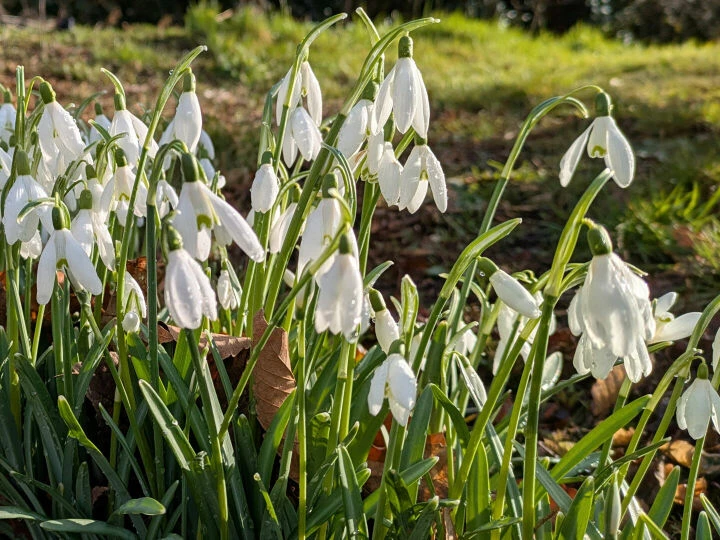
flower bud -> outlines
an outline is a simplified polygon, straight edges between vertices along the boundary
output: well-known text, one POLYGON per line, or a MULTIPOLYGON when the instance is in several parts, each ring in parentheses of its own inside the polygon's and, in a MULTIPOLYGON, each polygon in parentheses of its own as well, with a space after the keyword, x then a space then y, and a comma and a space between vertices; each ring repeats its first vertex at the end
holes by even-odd
POLYGON ((487 258, 482 258, 478 260, 479 269, 489 275, 489 280, 500 300, 513 310, 531 319, 538 318, 541 314, 538 303, 529 291, 524 287, 514 278, 499 268, 487 258))
POLYGON ((138 315, 135 311, 130 311, 125 314, 122 323, 123 330, 127 333, 137 333, 140 328, 140 319, 138 315))
POLYGON ((267 163, 260 166, 255 176, 251 189, 251 201, 253 210, 262 213, 268 212, 274 205, 279 193, 279 185, 277 177, 271 164, 267 163))

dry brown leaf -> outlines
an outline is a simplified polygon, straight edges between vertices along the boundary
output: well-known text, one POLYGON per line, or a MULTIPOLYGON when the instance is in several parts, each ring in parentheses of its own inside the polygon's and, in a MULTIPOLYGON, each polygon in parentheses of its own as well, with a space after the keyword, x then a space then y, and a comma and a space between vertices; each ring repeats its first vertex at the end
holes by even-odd
POLYGON ((615 404, 622 384, 626 377, 625 367, 621 365, 617 365, 611 371, 606 379, 602 380, 596 380, 591 389, 592 400, 591 411, 594 416, 604 416, 611 411, 615 404))
POLYGON ((558 430, 553 432, 547 437, 543 438, 543 442, 547 449, 559 456, 563 456, 575 445, 575 441, 568 439, 568 434, 563 430, 558 430))
MULTIPOLYGON (((296 387, 296 382, 293 375, 289 357, 288 334, 281 328, 274 328, 264 348, 260 351, 254 371, 253 393, 256 401, 257 419, 264 429, 268 429, 277 411, 296 387)), ((255 337, 252 347, 256 346, 257 341, 267 328, 267 323, 261 310, 255 316, 253 322, 253 329, 255 337)))
MULTIPOLYGON (((447 444, 444 433, 428 434, 426 441, 424 455, 425 458, 435 457, 439 458, 437 462, 432 468, 429 473, 433 484, 434 493, 442 499, 447 498, 449 489, 448 485, 447 466, 447 444)), ((433 496, 423 477, 420 484, 419 497, 419 501, 427 501, 433 496)))
MULTIPOLYGON (((696 481, 695 486, 692 506, 694 511, 700 511, 703 507, 700 498, 701 494, 707 493, 708 484, 706 478, 702 477, 696 481)), ((679 484, 675 493, 674 502, 681 505, 684 505, 685 498, 687 490, 687 484, 679 484)))
POLYGON ((695 447, 692 443, 684 440, 675 440, 662 446, 660 449, 664 454, 668 456, 676 463, 685 467, 689 468, 691 465, 695 447))
POLYGON ((634 426, 629 428, 621 428, 613 434, 612 445, 614 447, 627 447, 631 440, 635 432, 634 426))

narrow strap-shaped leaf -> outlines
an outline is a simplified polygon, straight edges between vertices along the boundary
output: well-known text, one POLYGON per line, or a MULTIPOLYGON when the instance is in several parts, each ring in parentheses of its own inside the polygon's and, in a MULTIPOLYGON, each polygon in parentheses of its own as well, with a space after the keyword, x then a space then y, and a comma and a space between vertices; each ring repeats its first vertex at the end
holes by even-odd
POLYGON ((461 442, 465 444, 467 443, 470 437, 470 433, 465 422, 465 420, 461 413, 453 403, 448 398, 444 392, 436 385, 432 383, 428 385, 432 390, 436 402, 447 412, 461 442))
POLYGON ((110 537, 122 538, 128 540, 133 540, 138 537, 127 530, 117 527, 109 525, 105 522, 88 519, 59 519, 57 520, 48 520, 39 525, 44 529, 50 531, 62 533, 95 534, 110 537))
POLYGON ((408 540, 423 540, 428 537, 428 533, 431 529, 433 522, 435 521, 437 510, 439 506, 439 497, 435 496, 427 502, 417 519, 415 525, 408 538, 408 540))
POLYGON ((339 457, 337 470, 339 483, 343 502, 346 528, 350 538, 359 536, 368 537, 368 530, 365 515, 363 511, 363 507, 360 488, 350 456, 345 446, 341 444, 337 449, 338 457, 339 457))
POLYGON ((594 497, 594 478, 591 476, 584 481, 573 500, 558 533, 558 540, 575 540, 579 538, 584 538, 592 512, 594 497))
POLYGON ((700 499, 704 509, 717 534, 720 535, 720 512, 714 507, 705 494, 701 494, 700 499))

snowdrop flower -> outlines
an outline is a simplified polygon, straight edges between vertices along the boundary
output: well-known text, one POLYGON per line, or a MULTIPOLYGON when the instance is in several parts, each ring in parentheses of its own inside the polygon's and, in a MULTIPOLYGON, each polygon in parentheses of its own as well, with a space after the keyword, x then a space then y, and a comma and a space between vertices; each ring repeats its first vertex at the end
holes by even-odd
POLYGON ((292 73, 292 68, 288 71, 282 81, 278 92, 276 104, 276 123, 280 125, 283 109, 286 103, 290 112, 298 105, 302 97, 306 97, 307 109, 316 126, 319 126, 322 120, 322 95, 319 83, 308 61, 306 60, 301 63, 299 71, 299 81, 297 77, 293 86, 292 94, 288 101, 288 94, 292 73))
POLYGON ((184 249, 181 236, 171 226, 167 228, 169 251, 165 279, 165 291, 164 295, 165 303, 172 318, 181 328, 195 329, 199 327, 204 316, 211 320, 217 320, 217 302, 215 293, 211 286, 209 279, 198 262, 184 249))
POLYGON ((388 355, 391 345, 400 338, 398 325, 388 310, 381 294, 375 289, 369 290, 369 299, 371 308, 374 313, 375 325, 375 334, 381 349, 388 355))
MULTIPOLYGON (((401 192, 401 186, 403 182, 403 168, 396 156, 393 148, 391 142, 385 142, 383 152, 376 172, 381 192, 388 206, 398 205, 400 200, 401 192)), ((425 194, 423 192, 423 200, 425 194)))
POLYGON ((9 90, 4 89, 3 94, 3 102, 0 106, 0 141, 10 142, 10 137, 14 135, 16 116, 16 110, 12 102, 12 97, 9 90))
MULTIPOLYGON (((113 136, 120 134, 125 134, 118 141, 118 145, 124 152, 128 161, 132 166, 136 166, 148 132, 148 127, 137 117, 127 110, 124 95, 117 93, 115 95, 115 114, 112 120, 109 131, 110 135, 113 136)), ((151 139, 148 154, 151 158, 154 158, 158 149, 157 143, 151 139)))
POLYGON ((182 141, 186 146, 190 152, 195 153, 202 131, 202 116, 199 101, 196 92, 196 84, 195 77, 192 71, 188 70, 183 79, 183 91, 179 98, 178 103, 173 120, 169 123, 160 139, 159 146, 169 143, 176 139, 182 141))
POLYGON ((239 299, 230 279, 229 273, 226 269, 222 269, 217 284, 217 294, 220 304, 224 309, 229 310, 236 309, 239 305, 239 299))
POLYGON ((105 214, 93 210, 93 193, 86 188, 81 194, 78 203, 79 209, 71 224, 71 231, 89 257, 92 253, 93 245, 97 245, 100 258, 108 269, 113 269, 115 265, 115 252, 112 237, 105 222, 105 214))
POLYGON ((352 253, 352 242, 348 233, 342 237, 339 249, 339 254, 335 257, 329 270, 319 277, 318 282, 319 289, 317 305, 315 313, 315 328, 318 333, 328 330, 334 334, 342 333, 348 341, 354 339, 358 327, 361 322, 363 302, 363 283, 356 256, 352 253))
POLYGON ((348 159, 359 151, 366 139, 378 131, 375 121, 375 116, 373 112, 374 105, 373 100, 377 92, 377 84, 371 81, 366 87, 362 96, 351 109, 340 130, 338 137, 337 149, 348 159))
POLYGON ((437 207, 442 212, 447 211, 447 191, 444 173, 440 163, 424 140, 420 140, 412 150, 402 170, 400 186, 399 205, 400 210, 406 208, 412 213, 416 211, 424 199, 429 184, 437 207))
POLYGON ((71 162, 82 154, 84 147, 80 131, 72 117, 55 99, 55 93, 52 88, 47 82, 42 82, 39 89, 44 103, 44 107, 38 125, 38 139, 44 161, 56 160, 61 156, 65 163, 71 162))
POLYGON ((122 322, 123 328, 127 333, 139 331, 141 320, 147 316, 147 309, 145 299, 141 287, 129 272, 125 272, 124 277, 123 304, 126 312, 122 322))
POLYGON ((674 292, 670 292, 657 299, 654 303, 653 316, 654 316, 656 328, 653 337, 647 342, 650 344, 666 341, 675 341, 689 337, 702 314, 699 312, 692 312, 684 314, 676 318, 669 310, 676 302, 678 295, 674 292))
POLYGON ((20 256, 25 259, 35 259, 39 258, 42 252, 43 246, 39 230, 38 232, 37 230, 29 242, 21 242, 20 252, 20 256))
POLYGON ((251 199, 253 210, 257 212, 264 213, 268 211, 272 208, 279 193, 279 182, 274 170, 272 163, 272 155, 267 151, 263 157, 263 163, 258 170, 253 181, 251 189, 251 199))
POLYGON ((388 356, 386 360, 376 369, 373 375, 368 396, 368 407, 371 414, 376 416, 382 408, 385 398, 388 399, 389 406, 395 420, 402 426, 406 426, 411 412, 416 403, 417 383, 411 367, 402 355, 396 353, 388 356))
POLYGON ((711 418, 716 431, 720 432, 720 396, 708 379, 708 369, 704 362, 698 368, 697 377, 679 399, 676 414, 679 429, 687 429, 690 436, 696 440, 706 436, 711 418))
POLYGON ((41 218, 46 229, 52 229, 47 206, 41 206, 31 211, 18 222, 18 217, 27 204, 42 198, 47 198, 48 194, 35 179, 30 176, 30 168, 27 155, 24 151, 18 149, 16 157, 17 177, 8 192, 3 213, 3 222, 5 229, 5 233, 8 244, 13 245, 19 240, 23 242, 29 242, 37 231, 41 218))
POLYGON ((298 204, 294 202, 288 205, 275 223, 271 226, 269 244, 269 252, 273 254, 279 253, 285 240, 288 230, 298 204))
MULTIPOLYGON (((94 123, 109 132, 111 124, 111 122, 108 118, 104 113, 102 106, 96 102, 94 106, 95 114, 94 123)), ((97 141, 101 141, 103 138, 99 131, 98 131, 94 125, 92 125, 89 134, 89 142, 92 143, 97 141)))
MULTIPOLYGON (((497 346, 493 364, 493 374, 497 373, 501 361, 506 351, 513 347, 520 333, 528 322, 528 318, 518 313, 509 307, 503 302, 498 312, 497 326, 500 339, 497 346), (517 332, 513 332, 513 329, 517 323, 517 332)), ((538 329, 537 325, 530 334, 525 342, 521 347, 520 354, 526 362, 528 358, 538 329)), ((549 335, 554 334, 556 329, 556 316, 553 314, 550 321, 549 335)), ((539 306, 542 302, 542 294, 538 291, 533 296, 539 306)))
POLYGON ((201 157, 200 153, 203 153, 207 159, 211 160, 215 159, 215 152, 214 145, 211 138, 205 130, 201 128, 201 132, 196 150, 196 155, 199 159, 201 157))
MULTIPOLYGON (((4 188, 6 183, 10 176, 11 172, 12 157, 0 147, 0 189, 4 188)), ((1 210, 0 213, 1 216, 1 210)))
POLYGON ((609 96, 602 91, 596 98, 596 108, 598 116, 592 123, 573 143, 563 157, 560 163, 560 181, 562 186, 568 185, 576 169, 584 147, 587 147, 587 152, 590 158, 597 158, 601 157, 605 160, 605 164, 613 173, 615 181, 619 186, 624 188, 630 185, 634 177, 635 165, 635 158, 631 147, 627 140, 618 127, 614 119, 611 115, 613 106, 609 96))
POLYGON ((165 180, 161 179, 156 185, 155 204, 157 209, 158 215, 162 220, 170 211, 178 206, 179 199, 175 189, 165 180))
POLYGON ((421 138, 426 139, 428 131, 430 113, 428 96, 422 76, 413 59, 413 41, 408 35, 400 38, 398 49, 398 59, 396 64, 387 76, 380 87, 374 110, 376 129, 381 129, 393 111, 397 129, 402 133, 406 133, 411 125, 421 138))
POLYGON ((366 166, 370 175, 378 175, 381 164, 381 161, 384 157, 388 149, 394 154, 394 150, 391 142, 386 142, 383 130, 381 130, 376 133, 371 135, 368 139, 367 151, 366 166))
POLYGON ((585 281, 571 302, 568 311, 570 329, 574 335, 582 335, 575 354, 574 365, 580 374, 591 372, 597 378, 605 378, 618 358, 622 358, 629 378, 634 383, 651 372, 652 366, 645 342, 653 337, 656 325, 653 317, 647 284, 628 267, 612 250, 612 243, 604 228, 594 225, 587 234, 593 256, 585 281))
POLYGON ((486 258, 480 258, 478 261, 478 268, 481 273, 489 277, 489 280, 499 299, 514 311, 530 319, 537 319, 541 314, 538 300, 518 281, 502 270, 497 267, 493 262, 486 258))
POLYGON ((102 284, 90 259, 78 241, 69 229, 69 219, 65 211, 58 207, 54 207, 52 211, 53 230, 40 257, 37 273, 37 302, 41 305, 47 304, 51 298, 56 279, 56 272, 59 270, 65 273, 76 290, 87 290, 94 295, 102 293, 102 284))
POLYGON ((181 156, 181 162, 184 178, 176 213, 173 219, 173 225, 181 235, 188 252, 198 260, 207 260, 211 246, 211 231, 220 226, 238 246, 256 263, 264 260, 264 250, 253 230, 242 216, 228 203, 212 192, 199 178, 196 159, 190 154, 186 153, 181 156))
POLYGON ((115 160, 116 168, 115 173, 105 185, 101 200, 101 212, 106 214, 114 210, 121 225, 126 227, 130 201, 135 181, 139 182, 133 209, 134 216, 145 217, 147 210, 147 199, 148 189, 142 176, 134 173, 123 150, 119 148, 115 150, 115 160))
MULTIPOLYGON (((342 225, 343 219, 342 210, 339 202, 329 194, 329 190, 337 186, 335 175, 327 174, 323 183, 323 197, 316 207, 311 211, 307 218, 299 249, 298 264, 298 274, 301 274, 307 264, 320 257, 323 251, 337 233, 342 225)), ((328 258, 316 275, 324 273, 332 265, 332 260, 328 258)))
POLYGON ((288 127, 289 127, 289 137, 287 132, 283 140, 283 158, 288 167, 296 161, 298 149, 305 160, 311 161, 316 158, 321 148, 322 142, 322 137, 317 126, 307 111, 302 107, 298 107, 293 110, 290 116, 288 127))

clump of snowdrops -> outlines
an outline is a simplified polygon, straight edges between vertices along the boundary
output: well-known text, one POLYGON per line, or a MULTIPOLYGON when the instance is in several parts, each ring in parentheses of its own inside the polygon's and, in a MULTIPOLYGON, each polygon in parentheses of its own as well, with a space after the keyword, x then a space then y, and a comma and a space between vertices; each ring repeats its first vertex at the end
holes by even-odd
MULTIPOLYGON (((0 185, 2 189, 2 262, 7 310, 0 348, 0 528, 10 535, 7 519, 19 520, 32 537, 67 536, 247 538, 425 537, 501 538, 662 537, 680 475, 673 472, 648 510, 635 497, 674 417, 697 443, 687 485, 694 485, 709 421, 718 429, 718 341, 710 370, 697 343, 720 307, 718 298, 702 312, 673 316, 674 292, 653 300, 642 274, 614 254, 610 235, 590 217, 592 203, 605 190, 629 187, 635 175, 635 154, 614 120, 611 97, 594 85, 546 100, 531 111, 498 178, 477 237, 460 253, 424 319, 412 276, 404 276, 399 298, 387 298, 372 286, 392 262, 368 268, 372 217, 378 203, 413 213, 431 196, 440 213, 447 210, 449 196, 442 167, 432 150, 429 101, 422 77, 422 43, 415 54, 411 32, 437 20, 422 19, 402 24, 381 37, 362 10, 357 12, 370 37, 362 70, 340 109, 324 117, 321 86, 311 69, 312 41, 345 15, 325 20, 298 45, 296 59, 266 97, 250 213, 236 209, 222 195, 224 177, 213 166, 214 147, 204 130, 191 62, 204 48, 192 50, 170 74, 153 108, 138 117, 114 74, 105 71, 114 94, 114 110, 83 114, 94 98, 68 111, 59 103, 50 83, 18 68, 15 96, 7 89, 0 113, 0 185), (560 164, 559 181, 567 186, 584 154, 604 160, 605 168, 590 183, 566 220, 551 267, 539 277, 525 271, 513 277, 482 253, 509 234, 523 234, 520 219, 494 224, 494 214, 528 134, 543 117, 562 107, 595 118, 571 146, 560 164), (538 424, 541 405, 560 390, 589 377, 605 378, 617 364, 627 373, 614 410, 559 459, 538 456, 538 424), (688 337, 686 352, 674 361, 652 394, 628 401, 634 385, 652 372, 652 353, 688 337), (563 323, 579 338, 574 358, 548 353, 549 336, 563 323), (87 407, 88 388, 101 371, 112 377, 112 407, 87 407), (636 428, 624 456, 615 460, 611 436, 624 425, 636 428), (243 361, 234 381, 227 372, 222 350, 229 345, 243 361), (589 262, 570 262, 585 233, 593 256, 589 262), (479 320, 467 321, 464 315, 469 301, 481 304, 479 320), (562 296, 569 302, 567 323, 554 315, 562 296), (509 390, 513 408, 500 420, 496 414, 509 390), (559 381, 564 362, 573 362, 577 375, 559 381), (227 257, 232 243, 245 253, 240 263, 227 257), (514 367, 523 371, 517 387, 508 387, 514 367), (654 413, 662 416, 655 432, 645 429, 654 413), (561 487, 569 481, 579 486, 573 499, 561 487), (397 46, 397 61, 387 63, 383 55, 397 46), (177 99, 174 115, 165 113, 166 104, 177 99), (481 381, 479 365, 495 375, 481 381), (443 453, 426 450, 441 439, 443 453), (373 345, 363 355, 358 341, 373 345), (581 98, 595 99, 589 111, 581 98)), ((688 488, 682 517, 682 537, 720 532, 720 517, 707 499, 697 520, 692 517, 693 490, 688 488)))

